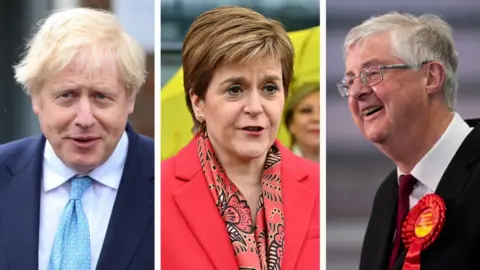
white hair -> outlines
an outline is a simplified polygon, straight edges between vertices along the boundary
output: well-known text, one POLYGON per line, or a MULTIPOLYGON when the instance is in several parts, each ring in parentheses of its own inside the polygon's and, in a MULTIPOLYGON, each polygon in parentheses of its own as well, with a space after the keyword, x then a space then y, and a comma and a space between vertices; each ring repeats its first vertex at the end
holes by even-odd
POLYGON ((443 86, 444 100, 447 107, 453 110, 455 106, 458 87, 457 77, 458 55, 453 40, 451 27, 443 20, 438 16, 431 14, 425 14, 418 17, 410 14, 401 14, 396 12, 392 12, 387 14, 372 17, 350 30, 345 39, 344 46, 344 58, 348 49, 365 41, 372 36, 385 33, 389 33, 392 55, 401 59, 411 66, 418 66, 422 63, 428 61, 438 61, 443 65, 446 75, 446 79, 443 86))
POLYGON ((14 67, 16 81, 23 86, 27 94, 31 95, 40 90, 49 77, 66 68, 74 59, 80 60, 84 71, 92 75, 108 61, 116 64, 117 72, 128 94, 135 95, 146 81, 146 56, 142 46, 126 33, 120 23, 113 14, 107 11, 87 8, 72 8, 74 9, 57 10, 51 13, 47 19, 40 21, 38 30, 27 44, 27 49, 20 62, 14 67))

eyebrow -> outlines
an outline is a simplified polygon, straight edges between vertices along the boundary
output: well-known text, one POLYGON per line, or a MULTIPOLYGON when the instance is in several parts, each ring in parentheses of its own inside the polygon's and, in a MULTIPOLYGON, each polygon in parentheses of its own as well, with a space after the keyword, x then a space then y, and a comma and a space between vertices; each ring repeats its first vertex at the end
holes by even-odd
MULTIPOLYGON (((362 71, 365 68, 374 64, 377 65, 381 65, 380 62, 381 62, 378 58, 374 58, 362 63, 361 68, 362 71)), ((345 76, 352 76, 353 74, 353 72, 351 71, 349 71, 345 73, 345 76)))
MULTIPOLYGON (((234 83, 238 83, 245 82, 246 81, 245 77, 241 76, 233 76, 231 77, 230 77, 221 82, 221 85, 226 84, 234 83)), ((264 82, 271 81, 281 81, 281 79, 276 75, 265 75, 263 79, 264 82)))
MULTIPOLYGON (((74 83, 72 84, 56 84, 58 85, 52 87, 53 90, 56 91, 60 92, 67 91, 77 91, 85 87, 79 84, 74 83)), ((112 89, 105 86, 90 86, 89 89, 94 91, 99 92, 112 93, 112 89)))

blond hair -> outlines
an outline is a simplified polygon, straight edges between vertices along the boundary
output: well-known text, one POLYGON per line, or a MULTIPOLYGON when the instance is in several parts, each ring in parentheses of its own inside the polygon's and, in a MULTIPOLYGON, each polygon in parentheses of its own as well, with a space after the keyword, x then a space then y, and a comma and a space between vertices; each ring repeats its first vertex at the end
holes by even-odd
MULTIPOLYGON (((320 91, 320 83, 305 83, 297 88, 292 90, 293 92, 288 101, 285 110, 284 115, 284 123, 287 129, 290 130, 290 125, 292 124, 297 107, 301 104, 303 100, 312 94, 320 91)), ((296 143, 296 139, 293 134, 289 132, 291 136, 291 147, 296 143)))
POLYGON ((278 21, 268 19, 253 10, 241 7, 224 6, 203 13, 193 22, 184 40, 182 53, 182 60, 184 75, 184 87, 187 105, 194 122, 194 131, 199 131, 201 125, 195 117, 189 95, 189 91, 193 89, 193 93, 201 98, 205 96, 209 84, 215 69, 222 65, 238 62, 242 63, 257 57, 273 57, 281 62, 283 85, 287 97, 290 82, 293 75, 293 64, 294 54, 293 47, 285 29, 278 21))
POLYGON ((418 17, 410 14, 401 14, 397 12, 392 12, 379 16, 374 16, 350 30, 345 39, 344 46, 344 56, 349 48, 366 41, 369 37, 388 32, 393 55, 401 59, 411 66, 419 66, 419 64, 429 61, 439 61, 443 66, 445 71, 446 77, 443 87, 444 97, 444 101, 447 107, 454 110, 458 88, 457 76, 458 60, 458 54, 455 48, 451 27, 446 22, 436 15, 430 14, 425 14, 418 17))
POLYGON ((20 62, 14 67, 16 81, 23 86, 28 95, 34 94, 40 90, 49 77, 66 68, 73 60, 78 58, 84 66, 84 70, 92 76, 106 61, 115 62, 118 73, 127 93, 132 95, 136 95, 146 80, 146 56, 142 46, 126 33, 119 22, 113 14, 107 11, 87 8, 72 8, 74 9, 55 10, 47 19, 40 21, 38 30, 27 44, 27 49, 20 62))

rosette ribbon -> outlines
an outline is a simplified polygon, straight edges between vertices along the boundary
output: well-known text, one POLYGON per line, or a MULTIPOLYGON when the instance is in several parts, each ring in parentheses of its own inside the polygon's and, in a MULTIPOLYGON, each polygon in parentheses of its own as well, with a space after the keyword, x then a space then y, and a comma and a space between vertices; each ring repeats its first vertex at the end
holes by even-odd
POLYGON ((420 270, 421 263, 420 256, 421 252, 427 248, 436 240, 444 225, 446 216, 446 207, 444 201, 439 195, 433 194, 428 194, 421 199, 418 203, 408 214, 403 224, 402 231, 402 238, 407 251, 405 261, 402 270, 420 270))

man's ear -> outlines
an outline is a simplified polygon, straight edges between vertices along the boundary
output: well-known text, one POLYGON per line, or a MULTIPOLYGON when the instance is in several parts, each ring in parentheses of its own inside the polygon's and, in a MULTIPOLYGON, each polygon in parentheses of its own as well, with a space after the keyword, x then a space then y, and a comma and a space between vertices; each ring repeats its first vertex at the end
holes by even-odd
POLYGON ((427 92, 427 94, 433 94, 442 90, 446 77, 445 70, 444 66, 439 62, 435 61, 434 61, 427 63, 425 69, 426 67, 426 85, 425 85, 427 92))

